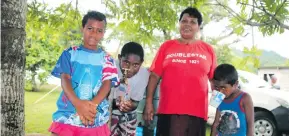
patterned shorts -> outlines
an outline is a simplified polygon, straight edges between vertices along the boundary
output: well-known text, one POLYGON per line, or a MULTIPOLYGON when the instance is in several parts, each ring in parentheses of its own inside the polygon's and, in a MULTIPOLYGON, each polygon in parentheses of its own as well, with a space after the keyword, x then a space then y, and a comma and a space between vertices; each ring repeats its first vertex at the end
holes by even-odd
POLYGON ((136 113, 126 114, 119 115, 112 113, 111 128, 111 136, 135 136, 137 124, 137 115, 136 113))

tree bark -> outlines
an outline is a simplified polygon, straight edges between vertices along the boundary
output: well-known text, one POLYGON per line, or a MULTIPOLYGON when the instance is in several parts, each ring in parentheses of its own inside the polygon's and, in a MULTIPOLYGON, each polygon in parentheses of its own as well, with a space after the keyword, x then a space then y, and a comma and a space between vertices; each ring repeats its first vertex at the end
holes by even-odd
POLYGON ((2 0, 1 7, 1 109, 1 136, 24 136, 25 132, 24 131, 24 88, 25 66, 25 39, 26 35, 25 30, 26 20, 27 0, 2 0))
POLYGON ((32 72, 32 76, 31 74, 32 78, 31 81, 32 79, 31 83, 32 81, 32 91, 34 92, 38 92, 39 91, 36 81, 36 77, 37 73, 35 69, 34 71, 30 71, 32 72))

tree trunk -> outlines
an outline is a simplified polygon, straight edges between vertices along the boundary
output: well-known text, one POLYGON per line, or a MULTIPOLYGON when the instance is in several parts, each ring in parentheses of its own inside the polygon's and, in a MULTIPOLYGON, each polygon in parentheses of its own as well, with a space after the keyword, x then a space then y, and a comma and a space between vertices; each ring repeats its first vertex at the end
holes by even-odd
POLYGON ((30 72, 32 72, 32 76, 31 74, 32 78, 31 81, 32 79, 31 83, 32 81, 32 91, 34 92, 38 92, 39 91, 36 81, 36 74, 37 76, 36 70, 30 72))
POLYGON ((1 7, 1 109, 1 136, 24 136, 24 93, 25 61, 25 32, 26 18, 27 0, 2 0, 1 7))

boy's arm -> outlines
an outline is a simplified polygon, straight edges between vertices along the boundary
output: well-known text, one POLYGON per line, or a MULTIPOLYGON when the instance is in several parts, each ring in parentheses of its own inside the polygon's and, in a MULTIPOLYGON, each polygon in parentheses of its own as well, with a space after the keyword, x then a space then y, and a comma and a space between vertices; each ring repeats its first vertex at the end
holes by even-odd
POLYGON ((97 94, 93 99, 92 101, 96 106, 100 103, 106 98, 110 91, 111 87, 111 80, 106 80, 104 81, 103 81, 102 85, 99 90, 97 94))
POLYGON ((130 111, 136 110, 138 106, 139 103, 140 102, 132 99, 130 100, 131 102, 131 110, 130 111))
MULTIPOLYGON (((90 107, 95 105, 93 103, 89 101, 81 100, 78 98, 74 92, 71 84, 70 75, 66 74, 61 74, 61 85, 63 89, 65 96, 69 99, 76 109, 78 115, 82 117, 85 117, 88 121, 92 121, 93 123, 95 116, 96 112, 96 108, 92 108, 90 107)), ((89 123, 84 121, 83 120, 83 124, 87 125, 89 123)))
POLYGON ((247 136, 254 136, 254 109, 252 99, 250 95, 246 93, 245 93, 242 100, 243 105, 245 114, 246 115, 247 129, 247 136))
POLYGON ((123 102, 125 103, 123 104, 119 107, 120 111, 125 112, 127 112, 134 111, 138 106, 139 101, 136 101, 132 99, 128 100, 130 101, 123 102))
POLYGON ((104 58, 105 62, 102 71, 102 84, 98 92, 94 98, 93 98, 92 102, 97 106, 106 98, 107 98, 111 89, 111 87, 115 87, 119 85, 119 80, 118 76, 117 69, 115 62, 107 53, 104 58))
POLYGON ((211 127, 211 135, 209 136, 216 136, 217 134, 217 128, 219 124, 220 118, 221 114, 220 116, 220 112, 217 108, 216 110, 216 113, 214 122, 212 126, 211 127))
POLYGON ((141 101, 143 99, 148 83, 148 81, 150 73, 146 68, 141 67, 139 71, 138 72, 137 79, 136 78, 137 83, 132 86, 133 92, 132 91, 130 98, 131 96, 129 103, 123 107, 121 107, 121 111, 123 110, 125 112, 133 111, 133 110, 137 109, 140 100, 141 101), (137 80, 139 79, 141 79, 142 80, 137 80))

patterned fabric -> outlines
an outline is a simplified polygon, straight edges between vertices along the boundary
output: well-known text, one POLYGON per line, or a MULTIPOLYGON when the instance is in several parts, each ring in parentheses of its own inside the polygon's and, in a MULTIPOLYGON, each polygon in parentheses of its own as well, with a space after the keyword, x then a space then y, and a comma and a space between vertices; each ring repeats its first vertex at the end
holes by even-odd
POLYGON ((231 102, 223 101, 218 108, 218 109, 220 112, 221 113, 220 122, 217 128, 219 134, 217 135, 220 136, 245 136, 247 131, 246 115, 245 114, 240 104, 242 98, 244 94, 243 91, 239 96, 232 101, 231 102))
POLYGON ((137 115, 135 111, 134 113, 118 115, 119 114, 112 114, 111 129, 111 136, 135 136, 137 124, 137 115))
MULTIPOLYGON (((117 73, 117 69, 113 59, 101 49, 95 50, 90 50, 81 46, 76 46, 67 49, 63 52, 58 61, 52 73, 55 77, 59 77, 63 73, 71 75, 71 83, 75 93, 77 97, 83 100, 91 100, 97 93, 101 86, 103 81, 107 80, 111 80, 113 86, 119 85, 119 81, 117 73)), ((53 121, 55 122, 72 125, 72 126, 85 127, 81 122, 76 114, 76 109, 64 94, 63 90, 57 102, 57 111, 53 115, 53 121)), ((90 128, 101 126, 107 123, 109 119, 110 114, 108 110, 109 104, 107 99, 104 99, 99 105, 97 109, 98 111, 93 126, 87 126, 90 128)))

